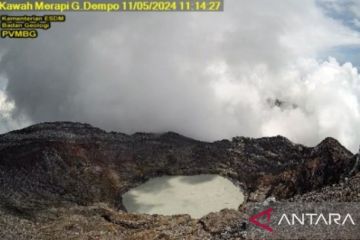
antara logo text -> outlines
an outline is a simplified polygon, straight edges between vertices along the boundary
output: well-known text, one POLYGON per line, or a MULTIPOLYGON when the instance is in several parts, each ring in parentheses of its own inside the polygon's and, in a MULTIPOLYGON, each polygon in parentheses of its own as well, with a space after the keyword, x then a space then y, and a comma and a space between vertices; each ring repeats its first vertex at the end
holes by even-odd
MULTIPOLYGON (((312 225, 314 226, 323 224, 324 225, 339 225, 343 226, 347 224, 356 225, 351 214, 347 213, 346 215, 342 215, 338 213, 321 214, 314 213, 310 213, 294 214, 296 213, 288 214, 283 213, 277 225, 283 225, 283 224, 291 226, 298 225, 296 224, 303 225, 312 225)), ((268 209, 250 217, 249 221, 259 227, 269 232, 273 232, 273 230, 270 226, 271 214, 273 211, 272 207, 268 209), (267 223, 260 222, 260 219, 265 215, 267 223)))
POLYGON ((341 214, 337 213, 331 213, 324 215, 325 214, 307 213, 302 213, 300 216, 296 214, 291 214, 288 216, 287 214, 283 214, 278 224, 279 225, 283 224, 282 223, 290 225, 294 225, 298 224, 303 225, 309 224, 307 225, 320 225, 318 224, 330 225, 334 224, 339 225, 345 225, 348 223, 354 225, 355 225, 355 223, 351 215, 347 214, 343 217, 341 214))

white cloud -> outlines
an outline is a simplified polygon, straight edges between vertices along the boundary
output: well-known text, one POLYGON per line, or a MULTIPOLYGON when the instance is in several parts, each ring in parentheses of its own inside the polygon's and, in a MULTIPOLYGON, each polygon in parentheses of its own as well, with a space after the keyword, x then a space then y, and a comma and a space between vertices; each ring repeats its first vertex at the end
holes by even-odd
POLYGON ((11 115, 10 114, 14 108, 14 103, 12 102, 8 102, 5 94, 3 93, 5 92, 0 91, 0 118, 7 118, 11 115))
POLYGON ((213 85, 217 99, 221 104, 221 108, 225 109, 223 119, 230 119, 232 124, 226 124, 221 126, 223 130, 229 134, 235 129, 253 136, 285 135, 293 141, 313 145, 328 136, 336 138, 351 150, 357 150, 357 146, 360 142, 360 90, 360 77, 357 69, 349 63, 341 65, 335 59, 331 58, 327 61, 321 62, 311 59, 303 59, 292 65, 282 69, 280 74, 274 75, 266 69, 253 69, 253 74, 248 76, 248 82, 234 80, 226 66, 221 66, 213 74, 217 74, 217 80, 213 85), (269 103, 269 98, 284 102, 278 106, 269 103), (264 82, 273 83, 274 87, 264 87, 264 82), (247 129, 242 129, 244 125, 247 129))
POLYGON ((11 130, 20 128, 25 126, 29 123, 27 119, 23 116, 19 115, 15 120, 13 117, 13 112, 15 108, 15 106, 14 102, 10 101, 5 93, 5 92, 0 89, 0 134, 11 130))
POLYGON ((0 64, 9 79, 7 91, 16 104, 16 111, 27 114, 33 121, 70 120, 87 122, 108 129, 126 132, 145 131, 174 131, 205 140, 213 140, 240 135, 257 137, 268 135, 281 134, 308 145, 314 144, 329 135, 338 138, 351 149, 359 143, 358 124, 359 105, 358 76, 356 69, 349 64, 341 65, 334 59, 323 62, 317 58, 329 49, 343 46, 360 44, 360 34, 326 15, 314 0, 265 1, 261 0, 247 1, 227 0, 224 13, 182 13, 102 15, 80 16, 70 15, 66 24, 58 25, 45 33, 37 40, 24 43, 0 43, 7 50, 0 64), (268 103, 277 99, 285 102, 281 108, 268 103))
POLYGON ((264 124, 263 129, 265 135, 278 133, 282 133, 287 136, 296 141, 310 143, 314 144, 327 136, 331 136, 336 138, 346 146, 355 151, 360 141, 360 124, 360 84, 360 77, 357 70, 349 63, 341 65, 334 59, 321 63, 311 60, 304 61, 300 63, 292 70, 284 73, 289 76, 289 81, 293 90, 284 93, 283 98, 290 102, 295 103, 298 107, 295 109, 281 111, 277 109, 269 115, 269 119, 264 118, 264 124))

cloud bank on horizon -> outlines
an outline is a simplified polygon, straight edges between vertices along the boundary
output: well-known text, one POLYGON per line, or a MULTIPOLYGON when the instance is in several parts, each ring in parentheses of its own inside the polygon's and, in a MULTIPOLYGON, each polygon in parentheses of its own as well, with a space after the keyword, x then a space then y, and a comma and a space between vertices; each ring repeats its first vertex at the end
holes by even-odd
POLYGON ((106 129, 131 133, 139 131, 158 132, 175 131, 191 137, 209 141, 232 137, 236 135, 254 137, 282 135, 296 142, 312 146, 328 136, 336 138, 352 151, 356 151, 360 141, 360 78, 356 54, 360 48, 360 33, 357 24, 360 19, 360 5, 355 1, 328 0, 278 1, 258 0, 248 1, 226 0, 224 13, 173 13, 69 14, 65 24, 58 24, 34 41, 3 40, 0 44, 0 131, 4 132, 36 122, 65 120, 87 122, 106 129), (352 49, 352 55, 347 58, 348 49, 352 49))

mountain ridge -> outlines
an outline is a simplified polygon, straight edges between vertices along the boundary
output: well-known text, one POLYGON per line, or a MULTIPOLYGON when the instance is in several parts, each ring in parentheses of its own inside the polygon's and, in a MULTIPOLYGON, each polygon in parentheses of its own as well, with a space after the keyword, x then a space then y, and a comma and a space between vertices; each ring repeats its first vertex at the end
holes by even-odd
MULTIPOLYGON (((283 201, 304 198, 309 199, 308 195, 314 196, 323 189, 339 184, 347 178, 353 178, 349 174, 356 162, 356 156, 349 151, 333 138, 327 138, 313 148, 293 143, 282 136, 258 138, 235 137, 231 140, 223 140, 212 142, 202 142, 171 132, 161 134, 139 133, 130 135, 105 131, 87 124, 64 122, 38 124, 27 128, 0 135, 0 189, 0 208, 9 219, 16 218, 43 219, 44 223, 53 214, 51 209, 81 209, 86 212, 101 204, 105 204, 101 211, 112 211, 118 220, 105 220, 120 222, 131 216, 141 222, 150 218, 144 215, 127 215, 121 199, 123 193, 153 177, 168 175, 218 174, 228 178, 243 189, 247 202, 261 202, 270 197, 283 201), (119 217, 116 212, 122 212, 119 217)), ((194 228, 201 224, 190 218, 182 219, 194 228)), ((164 217, 165 225, 172 221, 181 221, 176 217, 164 217)), ((213 215, 219 217, 225 214, 238 214, 226 212, 213 215)), ((353 185, 357 186, 358 179, 354 177, 353 185)), ((357 202, 357 195, 348 198, 357 202)), ((360 169, 351 174, 356 176, 360 169)), ((73 231, 63 229, 64 233, 73 231)), ((341 187, 336 191, 342 191, 341 187)), ((158 221, 150 217, 152 221, 158 221)))

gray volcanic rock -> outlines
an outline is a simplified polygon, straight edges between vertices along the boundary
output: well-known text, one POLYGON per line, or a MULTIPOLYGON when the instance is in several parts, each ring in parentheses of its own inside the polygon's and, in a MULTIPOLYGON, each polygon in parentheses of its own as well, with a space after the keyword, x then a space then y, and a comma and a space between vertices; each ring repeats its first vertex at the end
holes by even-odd
MULTIPOLYGON (((66 122, 55 122, 35 125, 24 129, 0 135, 0 207, 2 239, 20 239, 22 234, 26 237, 35 236, 39 239, 64 239, 72 237, 79 239, 94 239, 98 236, 104 239, 236 239, 241 237, 237 232, 239 220, 228 220, 236 223, 230 230, 223 226, 223 219, 234 219, 236 212, 226 212, 218 213, 200 221, 194 220, 187 216, 177 216, 171 217, 128 214, 122 205, 121 195, 131 188, 138 185, 155 176, 170 175, 219 174, 229 178, 244 189, 248 201, 262 201, 271 195, 279 199, 301 199, 301 195, 312 196, 317 200, 323 195, 322 191, 345 191, 340 182, 347 181, 358 186, 358 175, 351 177, 357 173, 356 157, 334 139, 328 138, 313 148, 295 144, 280 136, 276 137, 256 139, 237 137, 231 141, 225 140, 210 143, 197 141, 174 133, 154 134, 139 133, 132 135, 104 131, 86 124, 66 122), (331 189, 333 184, 336 190, 325 190, 331 189), (227 231, 225 236, 222 231, 227 231)), ((359 201, 358 195, 349 195, 348 200, 359 201)), ((333 198, 340 201, 344 198, 333 198)))
POLYGON ((360 173, 358 173, 354 176, 349 178, 342 179, 340 183, 331 185, 332 186, 326 186, 318 191, 314 191, 306 193, 302 195, 298 195, 288 200, 296 202, 298 201, 307 202, 321 202, 325 201, 342 202, 360 202, 360 173))

